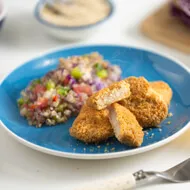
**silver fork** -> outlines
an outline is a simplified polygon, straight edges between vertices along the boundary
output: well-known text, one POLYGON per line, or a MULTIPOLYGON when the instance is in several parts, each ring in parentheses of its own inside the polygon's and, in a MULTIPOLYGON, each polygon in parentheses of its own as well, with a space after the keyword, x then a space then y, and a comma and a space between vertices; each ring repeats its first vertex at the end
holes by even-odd
POLYGON ((91 183, 91 184, 86 185, 83 187, 75 189, 77 190, 125 190, 142 186, 148 184, 153 181, 160 178, 161 179, 169 181, 169 182, 178 183, 190 182, 190 158, 183 162, 167 170, 162 172, 152 171, 145 171, 141 170, 132 174, 125 174, 119 177, 110 180, 99 182, 101 181, 91 183))
POLYGON ((133 174, 134 175, 137 182, 137 186, 138 184, 141 185, 142 183, 146 183, 147 179, 149 182, 151 178, 159 178, 172 182, 177 183, 190 182, 190 158, 183 162, 167 170, 162 172, 152 171, 145 171, 141 170, 133 174))

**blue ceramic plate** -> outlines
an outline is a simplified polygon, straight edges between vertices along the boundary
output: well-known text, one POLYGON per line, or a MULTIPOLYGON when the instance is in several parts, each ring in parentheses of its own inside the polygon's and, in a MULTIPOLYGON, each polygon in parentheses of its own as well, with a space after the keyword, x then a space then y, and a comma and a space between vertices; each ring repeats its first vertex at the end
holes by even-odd
POLYGON ((183 66, 178 62, 155 53, 139 49, 122 46, 108 45, 96 45, 94 46, 81 46, 64 49, 59 49, 45 54, 39 57, 33 59, 25 63, 8 75, 2 82, 0 88, 0 103, 1 107, 0 112, 0 118, 2 126, 14 137, 22 143, 30 147, 43 152, 59 156, 66 157, 84 159, 104 159, 125 156, 147 151, 165 144, 172 140, 184 132, 188 127, 190 115, 190 90, 189 86, 190 76, 189 70, 183 66), (41 128, 37 128, 29 126, 26 120, 20 116, 16 101, 19 96, 21 90, 26 87, 31 80, 42 76, 49 71, 56 68, 59 57, 66 57, 74 55, 82 55, 96 51, 103 55, 105 59, 120 66, 123 72, 122 75, 123 78, 133 75, 134 76, 143 76, 151 81, 158 80, 166 81, 173 88, 173 97, 169 111, 173 113, 173 117, 170 117, 161 123, 161 128, 157 128, 146 130, 143 145, 138 148, 132 148, 121 144, 114 138, 112 138, 106 142, 99 145, 87 145, 73 138, 69 134, 69 129, 71 126, 74 119, 71 119, 65 124, 58 125, 54 127, 49 127, 45 126, 41 128), (169 120, 172 124, 167 124, 169 120))

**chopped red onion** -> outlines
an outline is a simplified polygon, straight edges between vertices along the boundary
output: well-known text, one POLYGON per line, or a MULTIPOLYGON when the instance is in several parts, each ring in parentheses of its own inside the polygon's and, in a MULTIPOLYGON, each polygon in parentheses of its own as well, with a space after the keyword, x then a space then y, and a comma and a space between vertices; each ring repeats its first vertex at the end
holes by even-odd
POLYGON ((181 10, 189 16, 190 16, 190 0, 178 0, 177 2, 181 10))

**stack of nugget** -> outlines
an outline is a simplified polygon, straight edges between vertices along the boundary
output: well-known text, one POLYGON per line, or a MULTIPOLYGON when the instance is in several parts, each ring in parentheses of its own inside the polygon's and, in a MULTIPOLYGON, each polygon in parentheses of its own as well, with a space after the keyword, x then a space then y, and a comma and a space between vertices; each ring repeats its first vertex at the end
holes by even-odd
POLYGON ((82 108, 78 116, 70 129, 70 135, 78 139, 87 143, 98 143, 98 142, 107 140, 109 137, 114 136, 113 129, 109 121, 108 115, 109 111, 103 108, 105 108, 116 101, 120 101, 121 99, 126 98, 130 96, 130 91, 129 84, 124 81, 121 81, 114 83, 108 87, 101 90, 96 93, 89 98, 87 102, 82 108))
POLYGON ((168 115, 168 107, 170 103, 172 96, 172 91, 168 84, 162 81, 149 82, 143 77, 130 77, 126 79, 119 82, 114 83, 108 87, 101 90, 91 96, 83 107, 80 113, 74 122, 72 127, 70 129, 70 135, 78 139, 87 143, 96 143, 107 140, 110 137, 115 136, 120 143, 126 144, 130 146, 137 147, 142 144, 144 135, 143 128, 155 126, 159 125, 168 115))

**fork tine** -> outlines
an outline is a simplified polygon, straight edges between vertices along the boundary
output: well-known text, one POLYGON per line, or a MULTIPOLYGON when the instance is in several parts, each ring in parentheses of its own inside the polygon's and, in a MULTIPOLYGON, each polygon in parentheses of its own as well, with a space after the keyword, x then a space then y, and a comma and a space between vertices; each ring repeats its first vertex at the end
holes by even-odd
POLYGON ((164 173, 166 173, 176 178, 179 178, 179 180, 190 180, 190 158, 177 165, 165 171, 164 173))

